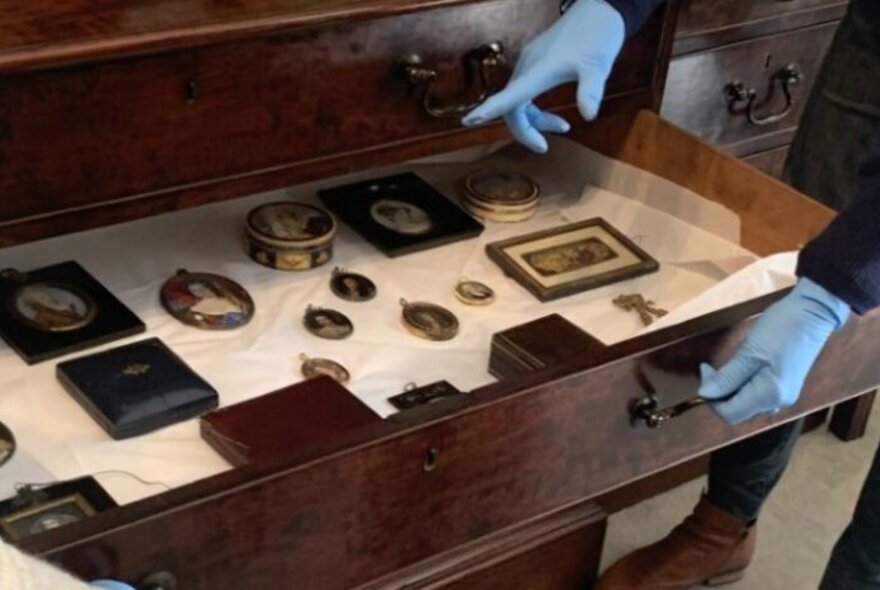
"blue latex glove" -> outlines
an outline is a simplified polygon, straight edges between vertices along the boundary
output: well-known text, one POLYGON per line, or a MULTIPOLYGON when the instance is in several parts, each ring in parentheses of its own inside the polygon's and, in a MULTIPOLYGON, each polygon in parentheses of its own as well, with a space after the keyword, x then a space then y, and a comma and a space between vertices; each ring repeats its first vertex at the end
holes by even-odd
POLYGON ((514 137, 535 152, 546 153, 548 145, 541 132, 566 133, 570 127, 564 119, 539 109, 532 103, 536 97, 561 84, 578 81, 577 103, 581 114, 586 120, 593 120, 598 113, 608 75, 625 39, 625 23, 619 12, 603 0, 577 0, 559 20, 533 40, 525 47, 507 87, 464 117, 463 124, 469 126, 481 124, 502 116, 514 137))
POLYGON ((698 394, 708 399, 730 398, 724 401, 712 402, 712 408, 727 422, 733 424, 740 423, 762 414, 771 413, 794 404, 797 400, 809 371, 831 334, 845 323, 850 313, 849 305, 809 279, 801 278, 789 294, 767 309, 751 329, 742 345, 730 361, 717 371, 706 363, 701 366, 702 383, 698 394))
POLYGON ((104 590, 136 590, 135 588, 127 584, 121 582, 109 580, 97 580, 90 583, 91 587, 104 590))

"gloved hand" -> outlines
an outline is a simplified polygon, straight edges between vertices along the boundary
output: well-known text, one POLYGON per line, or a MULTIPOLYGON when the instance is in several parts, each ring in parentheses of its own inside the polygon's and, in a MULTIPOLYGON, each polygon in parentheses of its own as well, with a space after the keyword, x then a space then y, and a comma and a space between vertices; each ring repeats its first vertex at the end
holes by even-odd
POLYGON ((97 580, 92 582, 91 582, 90 586, 97 589, 108 590, 137 590, 129 585, 121 582, 109 580, 97 580))
POLYGON ((625 39, 625 23, 619 12, 603 0, 577 0, 560 19, 528 44, 523 51, 508 86, 464 117, 463 124, 469 126, 477 125, 502 116, 514 137, 535 152, 546 153, 548 145, 541 132, 566 133, 570 127, 564 119, 539 109, 531 102, 539 95, 559 85, 574 81, 578 83, 577 102, 581 114, 587 121, 596 118, 602 100, 608 75, 625 39))
POLYGON ((698 395, 708 399, 730 398, 724 401, 712 402, 712 407, 720 417, 730 424, 740 423, 759 415, 772 412, 796 403, 809 371, 831 334, 845 323, 851 310, 847 304, 810 279, 801 278, 791 292, 766 310, 751 329, 740 348, 729 362, 717 371, 706 363, 701 366, 702 383, 698 395))

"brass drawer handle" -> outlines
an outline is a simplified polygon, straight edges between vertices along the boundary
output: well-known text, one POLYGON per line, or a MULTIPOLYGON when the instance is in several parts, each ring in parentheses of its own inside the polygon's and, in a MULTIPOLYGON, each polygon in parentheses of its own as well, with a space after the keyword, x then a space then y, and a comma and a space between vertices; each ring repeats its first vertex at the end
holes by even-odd
POLYGON ((799 83, 803 77, 798 66, 794 64, 790 64, 775 74, 771 79, 774 84, 780 82, 786 101, 784 109, 779 113, 762 116, 756 114, 757 90, 753 88, 748 88, 740 81, 732 82, 725 87, 725 95, 728 101, 728 109, 731 114, 743 111, 741 105, 745 102, 745 110, 749 123, 755 126, 761 127, 777 123, 787 117, 793 111, 794 101, 791 92, 791 87, 799 83))
POLYGON ((177 590, 178 586, 177 578, 172 574, 164 571, 162 572, 158 572, 148 575, 138 586, 139 590, 177 590))
POLYGON ((704 405, 710 401, 705 398, 699 397, 694 397, 673 406, 661 409, 659 407, 659 399, 654 395, 649 395, 641 399, 633 400, 630 406, 630 413, 633 421, 644 421, 647 427, 653 429, 659 428, 668 421, 693 409, 704 405))
POLYGON ((433 92, 438 75, 437 71, 425 65, 421 56, 417 54, 406 56, 399 61, 399 69, 414 92, 421 93, 421 100, 424 111, 433 118, 444 118, 459 117, 483 103, 491 92, 491 72, 506 62, 503 45, 499 42, 492 42, 473 49, 465 54, 463 60, 468 80, 477 85, 478 94, 474 102, 456 103, 440 106, 433 92))

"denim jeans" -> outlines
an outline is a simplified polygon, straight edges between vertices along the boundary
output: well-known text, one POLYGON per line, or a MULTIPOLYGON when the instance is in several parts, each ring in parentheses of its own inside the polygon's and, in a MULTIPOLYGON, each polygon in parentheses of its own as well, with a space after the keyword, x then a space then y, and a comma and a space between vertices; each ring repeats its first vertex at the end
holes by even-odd
MULTIPOLYGON (((854 199, 859 161, 880 128, 880 0, 852 0, 847 14, 837 33, 805 110, 786 165, 784 178, 792 186, 835 209, 841 209, 854 199)), ((776 428, 715 452, 711 459, 707 496, 710 501, 747 523, 756 520, 764 502, 784 472, 801 429, 801 420, 776 428)), ((837 543, 827 567, 820 590, 880 590, 880 452, 879 448, 850 524, 837 543)))

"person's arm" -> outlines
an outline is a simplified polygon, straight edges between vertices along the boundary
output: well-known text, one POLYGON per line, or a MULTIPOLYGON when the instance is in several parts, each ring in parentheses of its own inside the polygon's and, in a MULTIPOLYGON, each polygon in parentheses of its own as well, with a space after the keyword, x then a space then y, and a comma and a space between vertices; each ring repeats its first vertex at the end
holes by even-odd
POLYGON ((848 303, 856 313, 862 314, 880 305, 880 133, 878 133, 869 154, 861 166, 857 183, 857 196, 854 202, 836 217, 829 227, 803 249, 799 259, 798 276, 808 277, 848 303))
POLYGON ((802 250, 797 271, 799 279, 793 291, 771 307, 761 316, 731 360, 718 370, 706 365, 701 366, 702 380, 699 394, 715 401, 711 406, 728 423, 738 423, 795 403, 812 366, 831 334, 845 323, 851 310, 864 313, 880 305, 880 132, 860 168, 855 202, 845 210, 817 237, 802 250))

